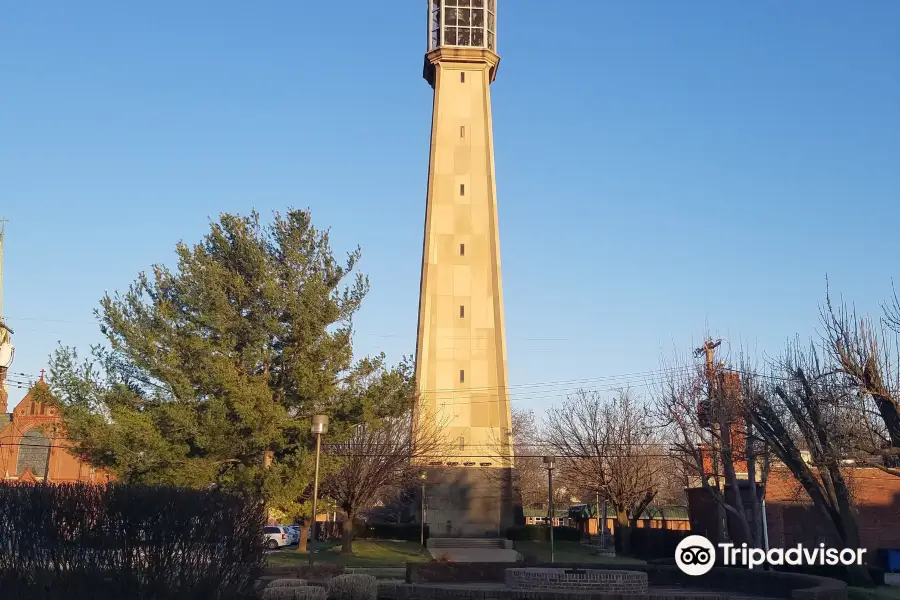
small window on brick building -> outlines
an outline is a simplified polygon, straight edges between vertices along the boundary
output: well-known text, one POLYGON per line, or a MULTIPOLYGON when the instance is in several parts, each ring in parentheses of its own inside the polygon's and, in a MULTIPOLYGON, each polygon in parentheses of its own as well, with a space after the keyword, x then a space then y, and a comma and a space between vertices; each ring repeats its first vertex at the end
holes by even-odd
POLYGON ((465 184, 460 184, 460 196, 465 196, 465 184))
POLYGON ((464 305, 460 305, 459 310, 459 314, 460 318, 464 318, 465 316, 465 309, 464 305))
POLYGON ((466 244, 462 243, 460 245, 460 256, 465 256, 465 245, 466 244))
POLYGON ((464 370, 460 370, 459 375, 459 379, 460 383, 464 383, 465 381, 465 374, 464 370))

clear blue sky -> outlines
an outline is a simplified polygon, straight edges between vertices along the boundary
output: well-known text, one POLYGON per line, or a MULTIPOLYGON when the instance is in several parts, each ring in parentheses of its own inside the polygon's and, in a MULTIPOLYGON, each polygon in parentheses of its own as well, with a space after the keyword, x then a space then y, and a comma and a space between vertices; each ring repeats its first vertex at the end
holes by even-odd
MULTIPOLYGON (((888 295, 897 270, 900 214, 900 4, 897 0, 625 1, 587 2, 500 0, 498 44, 503 60, 493 93, 503 269, 511 384, 515 402, 540 409, 584 380, 657 369, 662 353, 693 348, 707 329, 755 351, 777 353, 788 336, 814 334, 827 273, 834 289, 871 311, 888 295)), ((84 349, 101 338, 91 313, 104 291, 122 290, 153 262, 171 262, 176 241, 197 242, 219 212, 310 207, 317 225, 333 227, 333 246, 340 252, 360 244, 373 289, 358 322, 357 352, 386 351, 392 360, 414 351, 432 90, 421 77, 426 21, 424 1, 372 2, 245 1, 65 2, 6 2, 0 11, 0 213, 11 219, 7 230, 4 311, 16 333, 17 356, 12 371, 36 375, 59 340, 84 349)))

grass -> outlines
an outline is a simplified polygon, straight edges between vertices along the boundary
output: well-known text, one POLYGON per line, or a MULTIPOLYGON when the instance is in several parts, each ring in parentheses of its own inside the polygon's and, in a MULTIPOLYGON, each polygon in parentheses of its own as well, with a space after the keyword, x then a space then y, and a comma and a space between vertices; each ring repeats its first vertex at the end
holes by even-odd
MULTIPOLYGON (((645 561, 636 558, 602 556, 595 553, 595 550, 578 542, 555 542, 554 547, 555 561, 565 563, 607 563, 640 564, 645 561)), ((524 541, 517 541, 514 545, 516 550, 525 557, 532 557, 542 562, 550 562, 550 544, 546 542, 524 541)))
POLYGON ((874 588, 848 587, 848 600, 900 600, 900 587, 894 586, 881 586, 874 588))
MULTIPOLYGON (((348 567, 403 567, 408 562, 423 562, 431 560, 430 555, 424 554, 419 542, 402 542, 367 540, 358 540, 353 542, 353 555, 349 556, 340 554, 341 546, 337 544, 314 554, 314 563, 342 564, 348 567)), ((273 552, 268 557, 268 566, 290 566, 307 563, 309 555, 305 552, 301 553, 292 550, 273 552)))
MULTIPOLYGON (((348 567, 369 567, 373 568, 402 567, 408 562, 427 562, 433 559, 429 554, 423 553, 419 542, 400 542, 369 540, 358 540, 353 543, 354 554, 350 556, 341 555, 341 545, 335 544, 314 554, 314 562, 321 564, 342 564, 348 567)), ((645 562, 638 559, 601 556, 595 554, 593 549, 576 542, 555 542, 555 558, 556 562, 581 563, 606 563, 639 564, 645 562)), ((527 541, 515 542, 515 549, 525 557, 532 557, 542 562, 549 562, 550 556, 549 543, 527 541)), ((308 561, 308 554, 289 550, 270 553, 268 560, 269 566, 290 566, 304 564, 308 561)), ((859 600, 896 600, 893 598, 869 598, 859 600)))

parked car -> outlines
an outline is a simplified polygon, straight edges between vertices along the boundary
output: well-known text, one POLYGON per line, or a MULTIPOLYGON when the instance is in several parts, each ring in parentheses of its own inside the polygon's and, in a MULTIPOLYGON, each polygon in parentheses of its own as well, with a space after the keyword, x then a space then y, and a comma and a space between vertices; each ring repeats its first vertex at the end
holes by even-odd
POLYGON ((287 530, 288 530, 291 542, 291 544, 295 544, 299 543, 299 527, 294 525, 285 526, 287 530))
POLYGON ((287 528, 280 526, 266 526, 264 529, 264 534, 266 539, 265 546, 272 550, 291 544, 291 538, 287 528))

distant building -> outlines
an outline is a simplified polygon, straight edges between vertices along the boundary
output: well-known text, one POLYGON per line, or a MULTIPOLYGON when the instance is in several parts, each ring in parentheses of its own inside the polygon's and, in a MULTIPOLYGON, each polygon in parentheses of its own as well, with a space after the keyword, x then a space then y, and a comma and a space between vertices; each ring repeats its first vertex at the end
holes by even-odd
POLYGON ((38 400, 40 387, 46 389, 47 384, 39 380, 11 412, 7 412, 5 391, 0 394, 0 479, 5 481, 36 482, 44 481, 49 473, 49 481, 56 483, 84 482, 89 483, 106 483, 110 479, 108 474, 81 461, 67 450, 71 445, 65 435, 62 419, 56 408, 38 400))

